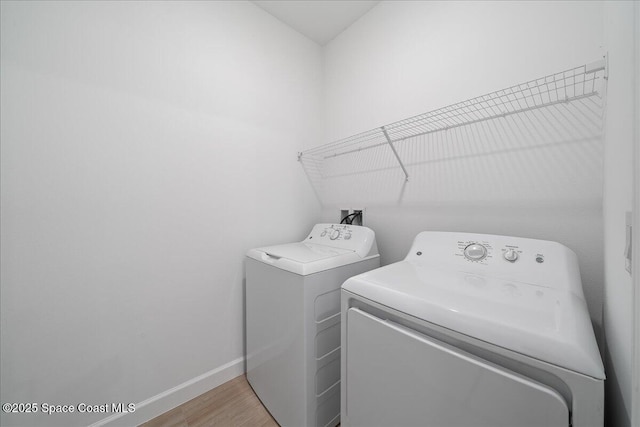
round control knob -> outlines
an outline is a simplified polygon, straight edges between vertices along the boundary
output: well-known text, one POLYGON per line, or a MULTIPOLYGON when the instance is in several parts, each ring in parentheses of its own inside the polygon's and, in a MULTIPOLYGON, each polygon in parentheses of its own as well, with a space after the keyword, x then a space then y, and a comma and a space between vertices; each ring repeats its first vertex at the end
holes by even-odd
POLYGON ((351 234, 345 234, 344 238, 345 240, 349 240, 351 238, 351 234))
POLYGON ((509 249, 505 252, 504 253, 504 259, 510 262, 515 262, 518 258, 518 254, 515 250, 511 249, 509 249))
POLYGON ((464 253, 465 257, 470 260, 475 261, 479 261, 483 259, 487 256, 487 251, 486 247, 481 244, 473 243, 464 248, 464 253))
POLYGON ((331 231, 330 238, 332 240, 336 240, 340 235, 340 231, 336 229, 335 229, 331 231))

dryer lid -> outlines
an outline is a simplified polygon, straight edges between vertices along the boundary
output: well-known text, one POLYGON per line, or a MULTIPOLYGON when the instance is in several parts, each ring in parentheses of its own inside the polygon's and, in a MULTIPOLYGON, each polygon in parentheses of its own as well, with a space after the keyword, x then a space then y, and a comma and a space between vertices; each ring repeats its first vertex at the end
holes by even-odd
POLYGON ((592 328, 585 301, 568 290, 557 289, 472 273, 442 269, 411 260, 405 260, 348 279, 343 285, 343 289, 417 318, 534 358, 599 379, 604 379, 604 370, 592 328))

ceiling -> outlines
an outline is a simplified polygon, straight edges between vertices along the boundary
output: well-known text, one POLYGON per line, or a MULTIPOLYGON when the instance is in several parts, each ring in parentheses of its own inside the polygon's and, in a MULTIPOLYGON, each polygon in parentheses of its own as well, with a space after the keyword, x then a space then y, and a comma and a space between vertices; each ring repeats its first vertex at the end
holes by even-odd
POLYGON ((344 0, 340 1, 320 0, 268 1, 252 1, 258 6, 281 21, 312 40, 321 45, 325 45, 376 5, 379 1, 344 0))

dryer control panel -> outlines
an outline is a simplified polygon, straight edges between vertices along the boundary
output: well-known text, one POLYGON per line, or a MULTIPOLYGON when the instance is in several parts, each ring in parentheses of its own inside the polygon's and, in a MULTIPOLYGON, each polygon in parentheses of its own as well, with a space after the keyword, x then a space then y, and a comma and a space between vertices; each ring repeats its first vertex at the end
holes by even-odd
MULTIPOLYGON (((473 262, 488 261, 494 257, 494 251, 491 241, 476 239, 478 240, 460 241, 458 243, 459 248, 463 248, 462 253, 467 260, 473 262)), ((522 249, 518 245, 510 244, 506 244, 500 248, 499 257, 511 263, 514 263, 518 261, 523 253, 522 249)), ((535 257, 536 262, 540 263, 544 263, 544 254, 537 253, 535 257)))
POLYGON ((422 232, 416 236, 412 248, 405 259, 419 264, 456 270, 486 276, 496 277, 548 287, 559 288, 573 287, 575 293, 582 296, 582 289, 577 259, 575 253, 563 245, 556 242, 508 236, 447 232, 422 232))
POLYGON ((377 246, 375 240, 375 233, 371 229, 367 227, 345 224, 325 224, 316 224, 304 242, 318 244, 338 248, 351 250, 357 253, 362 257, 374 255, 378 254, 377 246))

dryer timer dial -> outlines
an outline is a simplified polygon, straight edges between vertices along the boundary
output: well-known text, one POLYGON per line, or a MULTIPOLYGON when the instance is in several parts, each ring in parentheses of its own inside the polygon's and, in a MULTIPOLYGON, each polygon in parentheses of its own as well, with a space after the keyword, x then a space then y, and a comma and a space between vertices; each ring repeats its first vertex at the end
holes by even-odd
POLYGON ((465 257, 469 260, 474 261, 479 261, 485 258, 488 252, 486 247, 484 245, 477 243, 472 243, 465 247, 464 252, 465 257))

